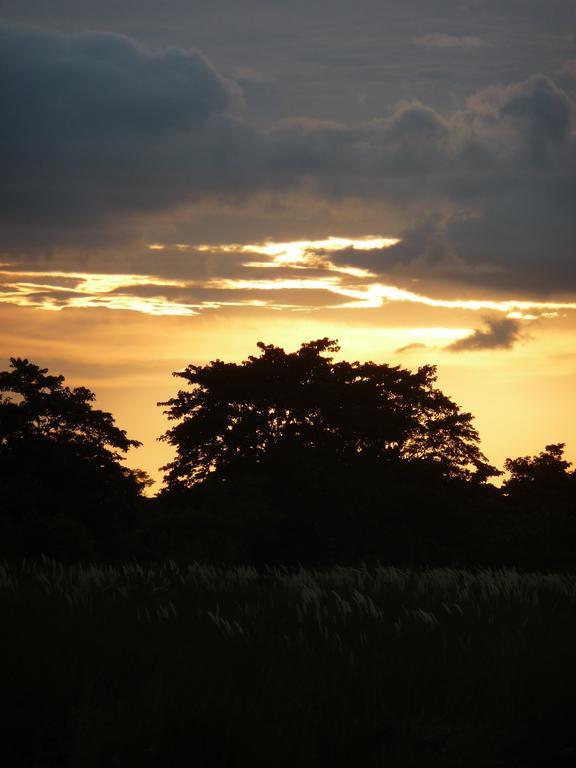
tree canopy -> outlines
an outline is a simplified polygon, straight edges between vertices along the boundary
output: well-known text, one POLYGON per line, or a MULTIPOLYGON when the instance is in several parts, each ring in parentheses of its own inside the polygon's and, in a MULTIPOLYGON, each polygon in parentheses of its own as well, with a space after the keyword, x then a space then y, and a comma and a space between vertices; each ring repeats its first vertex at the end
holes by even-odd
POLYGON ((576 476, 574 471, 570 472, 571 463, 564 459, 565 443, 547 444, 543 452, 534 457, 526 456, 506 460, 505 469, 510 472, 510 476, 503 486, 507 493, 512 493, 524 489, 527 493, 534 492, 535 488, 546 486, 554 486, 576 476))
POLYGON ((0 447, 6 452, 16 450, 19 444, 31 441, 39 441, 68 446, 77 454, 102 466, 118 461, 129 448, 139 446, 140 442, 126 438, 126 432, 115 426, 112 414, 92 408, 95 394, 85 387, 71 388, 64 386, 64 375, 49 375, 47 369, 42 369, 25 359, 10 358, 11 371, 0 371, 0 447))
POLYGON ((81 542, 112 541, 123 526, 122 518, 130 514, 143 488, 149 481, 145 473, 123 467, 122 460, 126 451, 141 444, 128 438, 125 431, 117 427, 111 414, 93 407, 95 395, 85 387, 68 388, 62 375, 49 375, 48 371, 22 358, 10 358, 10 370, 0 372, 0 496, 4 514, 3 525, 22 537, 26 548, 32 548, 31 536, 54 550, 54 537, 61 539, 65 528, 70 541, 61 548, 82 549, 81 542))
POLYGON ((571 463, 564 458, 565 443, 547 444, 543 452, 534 457, 526 456, 506 460, 505 469, 511 474, 502 487, 506 496, 517 508, 525 510, 545 510, 546 515, 551 508, 558 513, 570 512, 576 523, 576 470, 571 470, 571 463))
POLYGON ((190 389, 180 390, 174 398, 161 403, 169 419, 176 422, 161 438, 176 448, 176 459, 164 467, 169 490, 195 487, 211 477, 224 479, 265 471, 275 463, 287 467, 295 461, 313 473, 315 466, 330 464, 333 474, 362 463, 373 468, 389 465, 429 466, 444 477, 482 482, 499 472, 488 463, 479 448, 479 437, 469 413, 462 412, 458 406, 436 387, 436 367, 427 365, 414 372, 399 367, 371 362, 335 362, 330 354, 340 351, 336 341, 325 338, 305 343, 295 352, 258 342, 260 353, 238 364, 215 360, 206 365, 190 365, 173 375, 184 380, 190 389))

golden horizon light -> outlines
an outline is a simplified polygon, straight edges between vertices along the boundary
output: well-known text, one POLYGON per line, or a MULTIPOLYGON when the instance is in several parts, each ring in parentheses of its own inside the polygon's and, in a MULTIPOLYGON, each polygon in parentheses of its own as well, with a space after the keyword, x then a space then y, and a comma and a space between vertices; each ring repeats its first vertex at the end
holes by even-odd
POLYGON ((156 316, 193 316, 207 310, 216 310, 228 307, 243 307, 293 311, 348 310, 378 309, 391 304, 413 304, 437 309, 500 313, 511 319, 526 321, 556 317, 560 312, 576 310, 576 301, 542 301, 519 298, 495 299, 461 299, 434 297, 378 281, 376 274, 367 269, 333 262, 329 256, 344 251, 384 250, 400 242, 398 238, 371 235, 363 237, 329 237, 313 240, 275 241, 271 239, 255 243, 189 244, 149 243, 148 251, 161 253, 173 249, 191 260, 181 262, 181 269, 195 271, 201 254, 261 255, 262 260, 241 262, 240 267, 252 276, 209 277, 175 277, 152 274, 119 273, 115 274, 57 270, 20 269, 16 264, 3 263, 0 272, 0 302, 54 312, 69 309, 101 308, 130 311, 156 316), (254 269, 298 269, 299 277, 254 278, 254 269), (305 295, 313 291, 341 297, 343 301, 328 304, 307 302, 305 295), (294 301, 270 302, 264 295, 280 291, 294 293, 294 301), (243 297, 236 300, 226 299, 223 293, 262 293, 260 298, 243 297))

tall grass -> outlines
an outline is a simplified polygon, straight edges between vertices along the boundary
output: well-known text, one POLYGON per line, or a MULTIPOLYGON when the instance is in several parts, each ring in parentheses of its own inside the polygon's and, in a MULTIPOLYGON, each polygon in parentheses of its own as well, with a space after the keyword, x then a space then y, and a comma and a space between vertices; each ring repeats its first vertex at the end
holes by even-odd
POLYGON ((47 560, 0 566, 0 607, 3 620, 0 671, 9 717, 3 721, 2 750, 11 766, 139 766, 432 766, 488 766, 571 765, 576 759, 575 707, 576 661, 576 576, 499 570, 474 572, 444 569, 413 571, 390 568, 337 568, 325 571, 273 569, 261 574, 249 567, 126 563, 117 567, 94 564, 66 566, 47 560))

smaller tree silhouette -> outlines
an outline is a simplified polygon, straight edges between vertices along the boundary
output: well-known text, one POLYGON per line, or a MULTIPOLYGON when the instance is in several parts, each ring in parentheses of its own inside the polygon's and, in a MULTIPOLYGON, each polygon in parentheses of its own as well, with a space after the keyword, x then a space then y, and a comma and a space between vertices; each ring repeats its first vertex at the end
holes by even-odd
POLYGON ((534 457, 526 456, 506 460, 505 469, 511 474, 502 487, 511 512, 511 548, 517 546, 523 551, 527 564, 549 567, 574 567, 576 563, 576 471, 570 469, 572 465, 564 457, 565 443, 548 444, 541 453, 534 457))
POLYGON ((572 464, 564 459, 565 443, 548 444, 541 453, 534 457, 525 456, 514 459, 506 459, 505 468, 511 475, 502 486, 506 494, 516 494, 521 492, 529 494, 547 489, 551 490, 565 486, 574 473, 569 471, 572 464))
POLYGON ((48 549, 57 554, 108 547, 127 525, 141 491, 149 481, 145 473, 125 468, 121 463, 126 451, 141 444, 127 437, 125 431, 117 427, 111 414, 93 407, 95 395, 85 387, 68 388, 62 375, 54 375, 25 359, 10 358, 10 370, 0 372, 0 499, 5 529, 11 531, 13 540, 22 537, 21 548, 27 551, 48 549))

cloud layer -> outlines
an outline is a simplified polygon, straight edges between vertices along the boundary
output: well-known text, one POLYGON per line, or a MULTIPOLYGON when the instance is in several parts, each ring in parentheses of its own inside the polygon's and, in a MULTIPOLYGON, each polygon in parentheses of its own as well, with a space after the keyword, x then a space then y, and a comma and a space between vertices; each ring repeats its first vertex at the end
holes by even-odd
POLYGON ((573 100, 554 81, 540 73, 515 84, 490 86, 473 94, 462 108, 446 113, 415 101, 401 102, 378 119, 346 123, 297 118, 260 125, 242 111, 240 89, 221 74, 195 49, 148 50, 127 37, 104 33, 70 36, 5 24, 0 25, 0 106, 7 117, 0 126, 2 177, 0 188, 1 244, 8 257, 26 259, 33 250, 108 243, 133 237, 144 221, 158 221, 166 214, 200 202, 240 207, 259 194, 279 196, 300 190, 314 198, 337 202, 362 201, 381 207, 383 219, 394 213, 405 225, 385 234, 402 239, 395 248, 339 255, 339 262, 383 276, 435 277, 503 289, 542 293, 576 291, 575 241, 576 159, 573 100))

